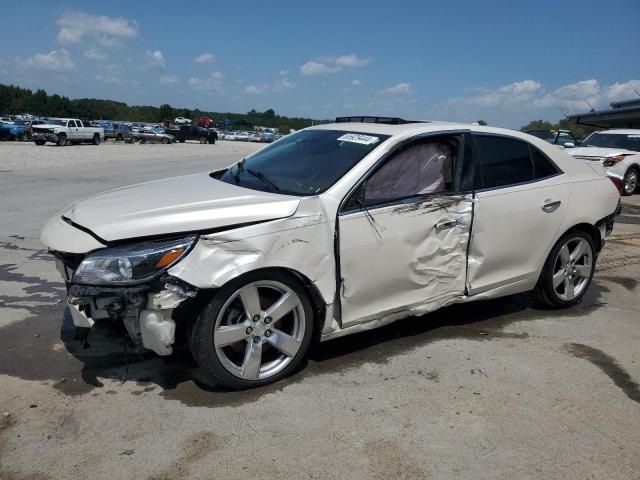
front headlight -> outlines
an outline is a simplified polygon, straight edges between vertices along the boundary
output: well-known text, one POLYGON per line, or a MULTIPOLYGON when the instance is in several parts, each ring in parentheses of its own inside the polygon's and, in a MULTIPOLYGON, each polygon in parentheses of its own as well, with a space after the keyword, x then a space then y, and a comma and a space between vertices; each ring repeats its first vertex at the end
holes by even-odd
POLYGON ((191 236, 168 240, 149 241, 98 250, 90 254, 80 263, 73 276, 73 283, 96 285, 128 285, 140 283, 149 280, 178 262, 189 250, 194 243, 197 237, 193 235, 191 236))
POLYGON ((603 166, 606 167, 610 167, 621 161, 625 159, 624 155, 618 155, 620 156, 615 156, 606 158, 603 162, 603 166))

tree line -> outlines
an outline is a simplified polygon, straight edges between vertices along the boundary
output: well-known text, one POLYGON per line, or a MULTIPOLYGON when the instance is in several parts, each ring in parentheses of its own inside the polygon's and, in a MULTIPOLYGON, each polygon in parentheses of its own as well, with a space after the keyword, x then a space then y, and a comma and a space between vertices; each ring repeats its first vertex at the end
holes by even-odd
POLYGON ((32 90, 12 85, 0 84, 0 114, 16 115, 26 113, 44 117, 71 117, 92 120, 101 119, 146 122, 164 122, 180 116, 185 118, 196 119, 203 116, 212 118, 218 121, 225 119, 244 126, 256 125, 278 129, 283 133, 289 133, 290 129, 298 130, 319 123, 327 123, 329 120, 316 120, 307 118, 280 116, 272 108, 260 113, 253 109, 245 114, 226 112, 215 112, 196 109, 174 108, 165 103, 159 107, 131 105, 121 102, 90 98, 73 99, 55 94, 49 94, 43 89, 32 90))

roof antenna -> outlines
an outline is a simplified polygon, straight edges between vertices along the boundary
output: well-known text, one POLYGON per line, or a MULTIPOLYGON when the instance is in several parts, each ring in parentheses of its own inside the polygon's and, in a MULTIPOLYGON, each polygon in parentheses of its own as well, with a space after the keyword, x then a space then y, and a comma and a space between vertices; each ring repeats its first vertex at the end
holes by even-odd
POLYGON ((599 112, 597 112, 595 108, 586 100, 584 100, 588 105, 591 109, 591 112, 595 113, 596 115, 600 115, 599 112))

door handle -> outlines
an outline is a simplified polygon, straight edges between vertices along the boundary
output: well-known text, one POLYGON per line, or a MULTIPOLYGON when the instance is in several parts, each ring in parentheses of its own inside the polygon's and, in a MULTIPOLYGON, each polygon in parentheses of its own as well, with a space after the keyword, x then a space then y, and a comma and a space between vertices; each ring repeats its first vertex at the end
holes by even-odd
POLYGON ((557 200, 555 201, 550 199, 546 199, 543 204, 541 209, 545 212, 550 213, 556 210, 560 207, 561 203, 561 201, 557 200))
POLYGON ((458 225, 459 224, 457 220, 447 220, 449 221, 444 221, 436 224, 435 227, 436 232, 438 233, 444 230, 452 228, 458 225))

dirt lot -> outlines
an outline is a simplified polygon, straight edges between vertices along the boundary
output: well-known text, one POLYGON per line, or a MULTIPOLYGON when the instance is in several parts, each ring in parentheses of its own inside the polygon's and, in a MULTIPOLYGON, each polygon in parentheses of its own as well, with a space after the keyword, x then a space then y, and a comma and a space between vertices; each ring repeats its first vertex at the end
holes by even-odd
POLYGON ((434 478, 438 479, 485 478, 639 479, 640 475, 640 323, 638 312, 640 269, 640 195, 625 200, 625 209, 599 261, 594 283, 582 304, 570 310, 551 312, 532 309, 527 295, 449 308, 427 316, 406 320, 382 329, 322 344, 299 374, 274 386, 240 393, 204 389, 197 383, 198 371, 183 351, 168 358, 127 354, 123 342, 98 329, 89 336, 89 349, 72 339, 71 322, 64 307, 64 286, 37 236, 44 221, 70 201, 105 189, 151 179, 214 169, 250 153, 257 145, 220 142, 215 145, 110 145, 55 148, 21 144, 0 144, 0 348, 0 476, 1 480, 89 478, 95 479, 254 478, 434 478))

